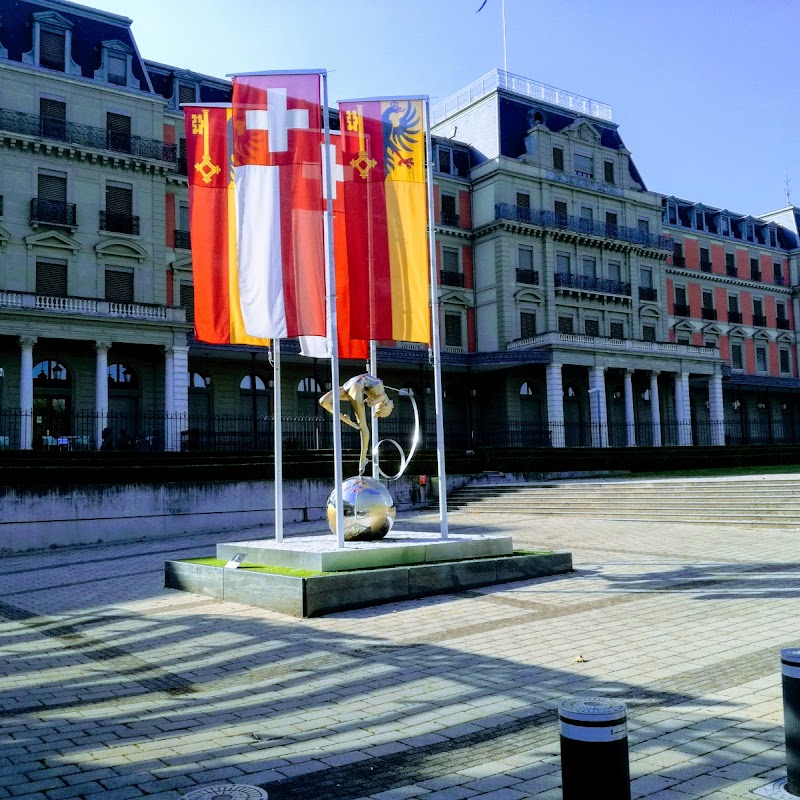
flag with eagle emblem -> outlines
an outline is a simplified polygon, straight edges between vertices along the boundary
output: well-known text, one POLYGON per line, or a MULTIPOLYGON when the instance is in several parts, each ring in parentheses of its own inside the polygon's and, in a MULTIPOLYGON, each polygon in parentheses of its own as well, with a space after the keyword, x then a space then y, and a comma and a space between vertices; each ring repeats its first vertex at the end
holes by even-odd
POLYGON ((351 336, 355 339, 387 340, 430 343, 430 292, 427 229, 426 136, 424 124, 424 99, 387 98, 339 102, 345 171, 344 193, 347 222, 347 255, 351 312, 351 336))

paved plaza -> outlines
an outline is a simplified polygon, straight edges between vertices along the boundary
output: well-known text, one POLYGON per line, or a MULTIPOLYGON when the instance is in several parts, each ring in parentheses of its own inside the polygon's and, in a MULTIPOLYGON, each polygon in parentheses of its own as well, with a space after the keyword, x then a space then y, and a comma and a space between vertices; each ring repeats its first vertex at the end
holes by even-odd
MULTIPOLYGON (((785 775, 779 649, 800 644, 800 570, 797 533, 774 529, 512 517, 463 511, 452 514, 453 530, 512 533, 518 548, 572 550, 577 571, 568 575, 303 620, 163 588, 163 560, 212 554, 215 542, 242 539, 242 531, 119 545, 62 549, 0 559, 0 797, 37 800, 154 798, 176 800, 195 788, 229 782, 262 786, 273 800, 339 798, 389 800, 424 797, 428 800, 561 798, 556 704, 573 695, 607 695, 628 702, 634 796, 665 800, 754 797, 751 791, 785 775)), ((432 514, 405 515, 404 525, 435 526, 432 514)))

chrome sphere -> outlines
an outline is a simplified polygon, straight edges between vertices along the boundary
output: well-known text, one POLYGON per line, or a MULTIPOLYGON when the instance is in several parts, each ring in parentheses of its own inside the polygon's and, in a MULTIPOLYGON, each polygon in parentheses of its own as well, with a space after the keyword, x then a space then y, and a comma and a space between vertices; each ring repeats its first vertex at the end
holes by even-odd
MULTIPOLYGON (((344 514, 344 539, 348 541, 367 541, 381 539, 391 530, 395 519, 396 509, 393 499, 385 486, 373 478, 364 476, 354 476, 344 481, 342 486, 344 514)), ((332 532, 336 532, 336 491, 328 497, 327 508, 327 519, 332 532)))

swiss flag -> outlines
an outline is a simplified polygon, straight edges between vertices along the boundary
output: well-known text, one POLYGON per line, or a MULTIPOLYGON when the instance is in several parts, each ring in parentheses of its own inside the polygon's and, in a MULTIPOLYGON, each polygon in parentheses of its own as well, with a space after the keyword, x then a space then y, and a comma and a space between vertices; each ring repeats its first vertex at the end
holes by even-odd
POLYGON ((320 98, 320 74, 235 75, 233 82, 233 153, 237 216, 240 301, 245 327, 249 335, 271 338, 282 338, 326 334, 322 175, 322 110, 320 98))

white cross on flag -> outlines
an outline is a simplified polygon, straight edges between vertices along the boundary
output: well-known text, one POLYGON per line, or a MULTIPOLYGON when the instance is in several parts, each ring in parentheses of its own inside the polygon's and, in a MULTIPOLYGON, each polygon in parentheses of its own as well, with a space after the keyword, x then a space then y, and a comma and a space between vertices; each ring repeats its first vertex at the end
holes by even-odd
POLYGON ((305 335, 326 336, 325 293, 325 264, 323 236, 322 108, 320 98, 320 75, 314 74, 273 74, 233 76, 233 130, 234 182, 236 195, 240 301, 245 327, 250 335, 268 338, 284 338, 305 335))

